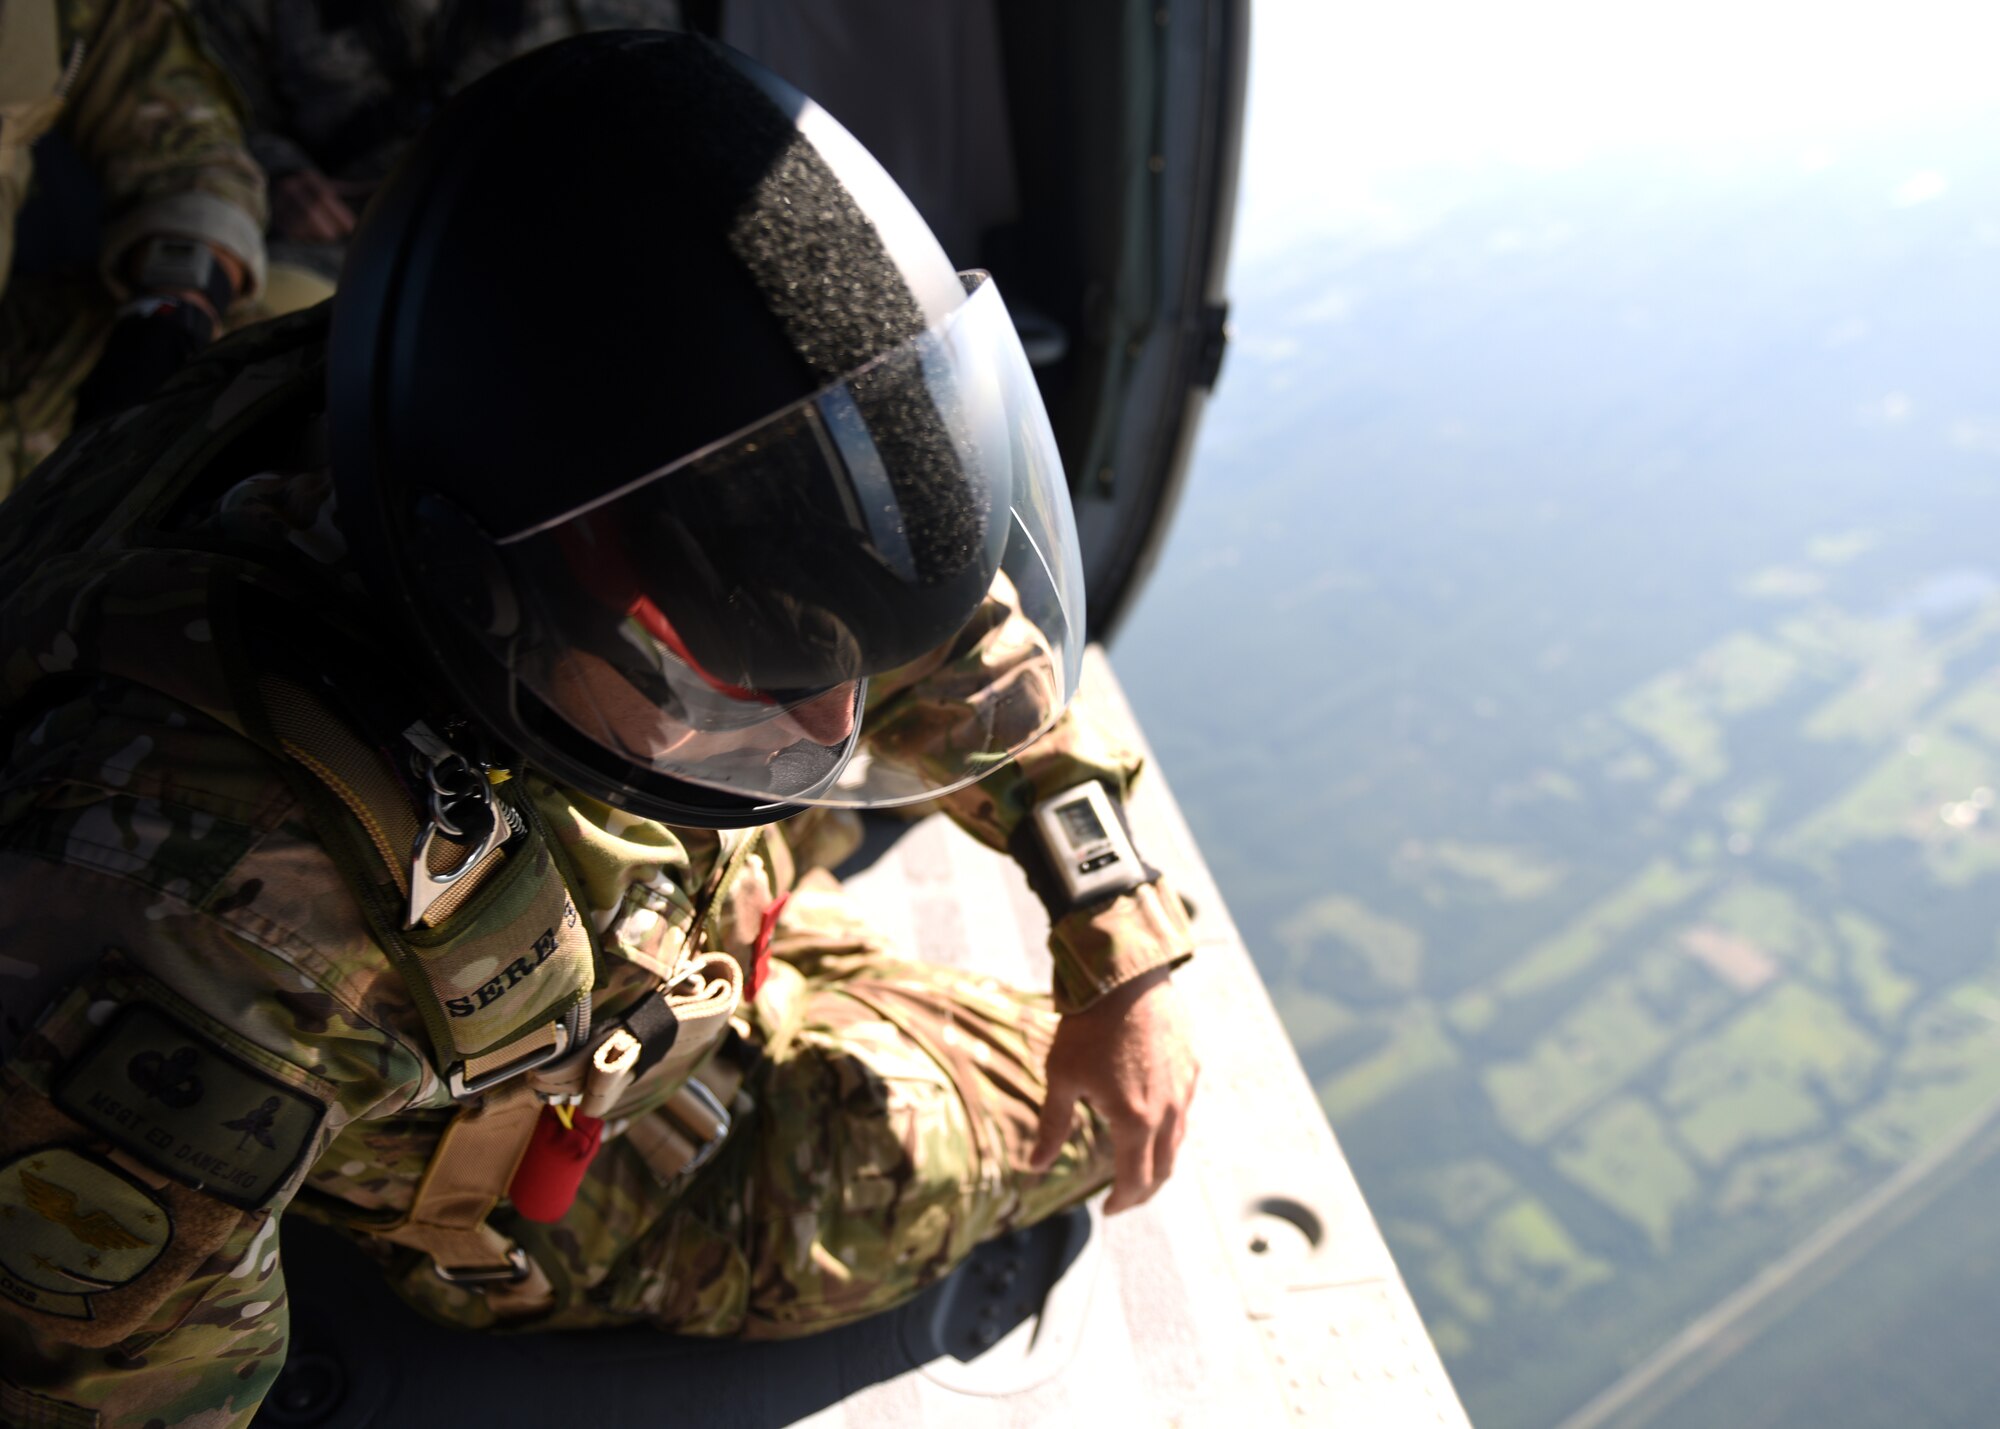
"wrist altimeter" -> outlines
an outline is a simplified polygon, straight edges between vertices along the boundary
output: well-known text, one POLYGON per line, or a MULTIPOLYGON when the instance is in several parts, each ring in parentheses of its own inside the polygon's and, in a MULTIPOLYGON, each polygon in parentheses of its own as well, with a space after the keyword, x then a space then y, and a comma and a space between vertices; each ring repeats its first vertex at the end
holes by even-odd
POLYGON ((1070 908, 1099 902, 1150 882, 1155 875, 1139 858, 1105 785, 1093 780, 1040 801, 1032 812, 1033 823, 1050 870, 1060 880, 1070 908))

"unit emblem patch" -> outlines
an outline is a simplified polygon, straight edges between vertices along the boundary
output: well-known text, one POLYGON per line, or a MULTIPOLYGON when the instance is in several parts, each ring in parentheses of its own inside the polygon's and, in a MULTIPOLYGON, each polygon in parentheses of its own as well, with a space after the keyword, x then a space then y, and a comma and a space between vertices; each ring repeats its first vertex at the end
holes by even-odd
POLYGON ((152 1003, 130 1003, 119 1011, 102 1034, 74 1060, 55 1086, 53 1099, 62 1109, 156 1169, 229 1204, 247 1209, 266 1203, 309 1151, 324 1111, 322 1102, 223 1045, 219 1036, 196 1030, 152 1003))
POLYGON ((86 1153, 68 1148, 46 1148, 21 1153, 0 1167, 0 1295, 41 1312, 70 1319, 94 1319, 90 1297, 131 1283, 157 1259, 172 1237, 172 1224, 167 1208, 148 1188, 86 1153))

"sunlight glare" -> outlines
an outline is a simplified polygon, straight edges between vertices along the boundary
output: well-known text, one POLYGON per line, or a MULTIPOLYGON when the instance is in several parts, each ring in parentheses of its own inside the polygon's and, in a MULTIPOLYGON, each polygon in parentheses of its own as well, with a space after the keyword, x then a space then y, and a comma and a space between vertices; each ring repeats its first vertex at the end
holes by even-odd
MULTIPOLYGON (((1423 223, 1423 215, 1383 195, 1384 182, 1434 170, 1474 170, 1500 165, 1563 167, 1625 148, 1791 142, 1808 172, 1839 162, 1839 137, 1910 119, 1985 108, 1993 103, 1991 56, 2000 52, 2000 6, 1921 0, 1898 5, 1822 4, 1799 0, 1688 0, 1674 7, 1641 7, 1590 0, 1532 0, 1501 6, 1465 0, 1416 0, 1388 6, 1328 5, 1318 0, 1259 0, 1255 8, 1239 258, 1267 256, 1315 232, 1365 233, 1387 242, 1423 223)), ((1942 175, 1917 175, 1895 201, 1920 202, 1942 192, 1942 175)))

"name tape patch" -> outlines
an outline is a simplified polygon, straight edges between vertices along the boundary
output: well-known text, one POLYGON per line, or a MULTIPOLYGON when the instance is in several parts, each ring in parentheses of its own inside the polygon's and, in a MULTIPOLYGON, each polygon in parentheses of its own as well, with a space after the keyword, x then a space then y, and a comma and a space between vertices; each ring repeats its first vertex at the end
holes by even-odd
POLYGON ((57 1082, 53 1100, 65 1111, 159 1171, 242 1209, 267 1202, 308 1152, 325 1110, 321 1103, 278 1077, 223 1049, 214 1038, 194 1030, 156 1006, 136 1002, 125 1006, 57 1082))
POLYGON ((172 1238, 172 1221, 166 1206, 146 1187, 87 1154, 68 1148, 45 1148, 20 1154, 0 1168, 0 1296, 44 1313, 70 1319, 95 1320, 91 1297, 131 1283, 153 1264, 172 1238))

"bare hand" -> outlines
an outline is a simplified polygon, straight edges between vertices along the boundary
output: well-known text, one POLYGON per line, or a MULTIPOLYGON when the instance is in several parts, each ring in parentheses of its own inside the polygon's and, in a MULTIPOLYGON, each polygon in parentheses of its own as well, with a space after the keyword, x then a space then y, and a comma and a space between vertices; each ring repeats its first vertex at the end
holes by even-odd
POLYGON ((1070 1134, 1076 1101, 1083 1100, 1109 1125, 1115 1157, 1114 1190, 1104 1206, 1108 1214, 1143 1205, 1171 1175, 1200 1070, 1189 1035, 1187 1009, 1163 968, 1118 988, 1088 1009, 1061 1018, 1047 1062, 1048 1097, 1043 1109, 1030 1167, 1040 1172, 1053 1164, 1070 1134))
POLYGON ((317 170, 304 169, 276 178, 271 185, 274 230, 280 237, 296 241, 331 243, 347 237, 356 226, 355 214, 335 185, 317 170))

